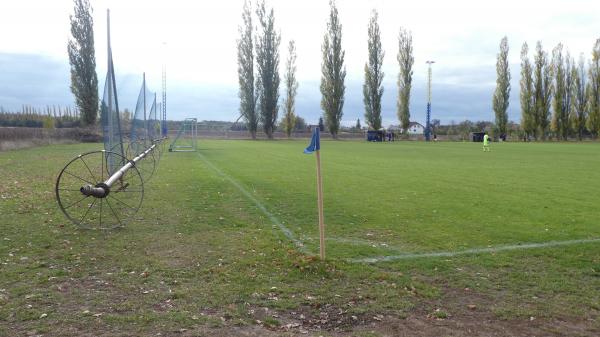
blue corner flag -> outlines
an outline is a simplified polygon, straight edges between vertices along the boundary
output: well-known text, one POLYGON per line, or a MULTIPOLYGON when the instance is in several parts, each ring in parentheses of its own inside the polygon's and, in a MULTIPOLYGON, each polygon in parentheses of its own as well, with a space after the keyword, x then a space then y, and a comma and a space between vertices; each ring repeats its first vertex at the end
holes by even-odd
POLYGON ((320 128, 316 126, 313 130, 312 139, 311 137, 311 142, 307 148, 304 151, 305 154, 310 154, 314 152, 315 151, 320 150, 320 128))

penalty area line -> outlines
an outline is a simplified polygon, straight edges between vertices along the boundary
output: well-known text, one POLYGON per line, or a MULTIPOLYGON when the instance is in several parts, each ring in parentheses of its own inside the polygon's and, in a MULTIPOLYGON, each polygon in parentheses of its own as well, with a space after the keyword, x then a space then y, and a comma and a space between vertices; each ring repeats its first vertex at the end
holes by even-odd
POLYGON ((216 173, 234 186, 248 199, 255 204, 260 211, 269 218, 272 223, 277 226, 286 237, 291 241, 292 241, 299 251, 308 255, 314 255, 305 247, 304 243, 297 238, 292 231, 288 228, 257 199, 241 184, 225 173, 212 163, 202 154, 198 153, 201 160, 216 173))
POLYGON ((435 252, 421 253, 410 253, 395 255, 374 257, 372 258, 348 259, 346 261, 354 263, 373 263, 424 258, 449 257, 453 257, 463 255, 474 255, 478 254, 531 249, 540 248, 548 248, 562 246, 566 246, 593 243, 600 243, 600 238, 595 238, 593 239, 583 239, 560 241, 551 241, 540 243, 529 243, 508 245, 483 248, 477 248, 458 251, 435 252))

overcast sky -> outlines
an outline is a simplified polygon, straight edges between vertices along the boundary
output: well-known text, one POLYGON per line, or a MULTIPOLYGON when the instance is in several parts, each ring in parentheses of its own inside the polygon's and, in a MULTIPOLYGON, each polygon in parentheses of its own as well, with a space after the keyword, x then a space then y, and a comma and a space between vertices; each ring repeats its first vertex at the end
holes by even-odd
MULTIPOLYGON (((509 40, 512 86, 509 119, 519 122, 518 88, 520 47, 526 41, 532 50, 540 39, 548 52, 561 41, 576 58, 583 52, 588 59, 595 40, 600 37, 600 1, 586 0, 418 1, 366 0, 337 0, 343 30, 342 45, 346 52, 347 86, 343 121, 351 125, 364 114, 362 99, 363 68, 367 57, 367 26, 371 10, 376 9, 379 13, 383 47, 385 51, 383 117, 385 126, 396 122, 398 30, 402 26, 413 32, 415 62, 410 119, 421 122, 425 120, 427 60, 434 60, 432 118, 439 118, 444 122, 465 120, 493 120, 491 98, 495 84, 495 62, 500 40, 505 34, 509 40)), ((202 1, 198 0, 91 0, 93 8, 99 87, 103 88, 106 69, 106 8, 111 9, 111 39, 121 108, 133 108, 141 85, 142 73, 146 73, 149 88, 160 93, 162 63, 167 67, 167 102, 169 119, 195 117, 201 120, 236 120, 238 115, 236 47, 243 0, 202 1)), ((17 110, 23 103, 41 107, 48 104, 73 105, 73 99, 69 89, 69 68, 66 46, 69 35, 69 16, 73 11, 73 0, 0 0, 0 106, 17 110)), ((313 124, 321 114, 319 88, 321 56, 320 50, 328 14, 328 0, 271 0, 267 3, 274 8, 277 28, 282 35, 281 60, 287 58, 287 42, 293 38, 297 43, 299 87, 296 112, 313 124)), ((284 69, 284 62, 280 63, 280 74, 284 69)))

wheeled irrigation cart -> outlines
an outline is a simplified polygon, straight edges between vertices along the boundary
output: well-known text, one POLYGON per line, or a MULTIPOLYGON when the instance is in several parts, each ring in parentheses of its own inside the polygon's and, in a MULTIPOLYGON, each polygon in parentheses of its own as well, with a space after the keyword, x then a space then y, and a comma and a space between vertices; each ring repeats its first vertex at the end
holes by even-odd
POLYGON ((124 226, 138 211, 143 200, 145 180, 143 174, 144 170, 154 171, 154 167, 146 167, 153 164, 146 161, 156 153, 162 145, 162 140, 158 140, 146 150, 132 159, 128 159, 118 153, 104 150, 88 152, 77 156, 62 169, 57 179, 55 189, 56 196, 59 207, 69 220, 80 227, 90 229, 110 229, 124 226))
POLYGON ((158 162, 164 149, 165 138, 154 138, 160 134, 161 125, 157 112, 156 94, 149 92, 146 87, 145 74, 131 125, 128 142, 124 142, 118 105, 117 92, 110 40, 110 19, 107 12, 108 34, 108 67, 101 107, 101 121, 104 145, 104 150, 94 151, 81 154, 70 161, 60 172, 56 181, 55 190, 58 205, 67 218, 80 227, 92 229, 109 229, 123 226, 139 211, 144 195, 144 184, 148 182, 154 173, 158 162))

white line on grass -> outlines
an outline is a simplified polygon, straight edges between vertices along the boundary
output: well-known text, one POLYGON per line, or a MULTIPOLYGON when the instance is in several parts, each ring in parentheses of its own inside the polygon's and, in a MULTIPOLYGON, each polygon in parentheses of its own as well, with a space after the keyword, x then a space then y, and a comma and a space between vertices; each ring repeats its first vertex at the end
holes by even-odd
POLYGON ((288 239, 292 241, 299 250, 300 251, 308 255, 315 255, 311 253, 299 239, 297 239, 293 232, 282 223, 277 217, 267 210, 267 208, 246 189, 246 188, 231 177, 222 171, 208 160, 207 158, 200 153, 198 153, 199 157, 214 171, 219 175, 228 181, 233 185, 244 195, 258 207, 271 221, 274 224, 279 228, 288 239))
POLYGON ((398 255, 382 256, 371 258, 351 259, 347 259, 347 261, 355 263, 373 263, 409 259, 444 257, 452 257, 462 255, 466 255, 507 251, 540 248, 573 245, 591 243, 596 243, 600 242, 600 238, 593 239, 584 239, 560 241, 552 241, 540 243, 529 243, 513 245, 507 245, 494 247, 469 249, 460 251, 439 252, 419 253, 409 253, 398 255))

